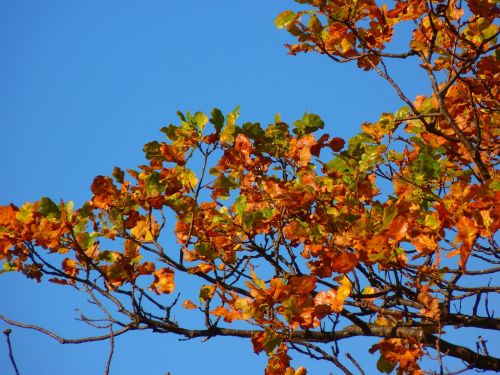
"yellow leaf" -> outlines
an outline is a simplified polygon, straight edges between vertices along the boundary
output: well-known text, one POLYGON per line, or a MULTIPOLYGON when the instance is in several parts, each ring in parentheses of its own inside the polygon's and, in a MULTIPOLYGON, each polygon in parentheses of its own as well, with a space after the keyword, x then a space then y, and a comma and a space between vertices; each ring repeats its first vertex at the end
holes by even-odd
POLYGON ((135 226, 131 230, 131 234, 137 239, 143 241, 149 242, 153 240, 158 234, 159 230, 159 225, 153 217, 151 222, 149 218, 144 218, 143 220, 139 220, 135 226))

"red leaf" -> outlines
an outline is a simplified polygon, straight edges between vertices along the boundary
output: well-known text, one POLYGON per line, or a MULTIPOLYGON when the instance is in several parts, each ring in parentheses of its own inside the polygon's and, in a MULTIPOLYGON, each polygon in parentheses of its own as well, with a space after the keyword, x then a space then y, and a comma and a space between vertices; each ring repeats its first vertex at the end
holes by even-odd
POLYGON ((328 144, 328 145, 334 152, 338 152, 344 147, 345 143, 344 139, 343 139, 339 137, 335 137, 333 138, 332 138, 328 144))

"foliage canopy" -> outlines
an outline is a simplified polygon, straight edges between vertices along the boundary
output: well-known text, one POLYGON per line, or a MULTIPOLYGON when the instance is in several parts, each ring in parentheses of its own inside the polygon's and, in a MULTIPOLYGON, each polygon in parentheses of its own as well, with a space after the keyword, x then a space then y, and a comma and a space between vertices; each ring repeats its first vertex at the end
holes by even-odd
MULTIPOLYGON (((132 330, 145 329, 194 337, 234 336, 251 339, 255 353, 264 352, 269 356, 266 374, 306 374, 306 368, 291 368, 289 352, 294 351, 319 360, 327 360, 344 373, 364 372, 353 357, 342 352, 341 341, 359 336, 378 337, 380 341, 367 350, 379 355, 377 370, 387 373, 422 374, 421 361, 425 356, 434 360, 432 367, 445 373, 449 358, 460 358, 468 369, 500 371, 500 359, 490 354, 484 341, 478 337, 477 349, 447 340, 446 331, 452 327, 474 328, 497 333, 500 322, 490 311, 488 296, 499 292, 499 287, 485 283, 497 275, 500 258, 495 236, 500 224, 500 182, 497 177, 499 83, 497 5, 493 0, 397 0, 383 6, 372 0, 297 0, 300 10, 287 10, 276 17, 276 27, 285 28, 298 42, 287 46, 291 54, 317 52, 338 63, 355 62, 361 70, 377 72, 395 91, 405 106, 392 113, 382 113, 378 122, 362 124, 362 131, 347 142, 324 132, 324 123, 318 115, 307 113, 291 125, 281 121, 279 114, 268 127, 255 123, 238 124, 238 108, 226 115, 216 108, 210 113, 179 113, 179 124, 161 128, 164 138, 144 145, 147 164, 125 171, 117 167, 110 176, 97 176, 91 186, 92 198, 77 210, 70 201, 57 203, 46 197, 18 208, 13 204, 0 207, 0 257, 5 271, 18 271, 38 281, 43 279, 85 291, 102 310, 110 331, 98 337, 82 338, 76 342, 108 339, 132 330), (396 58, 426 72, 432 93, 409 99, 390 73, 390 62, 396 58), (174 318, 174 311, 184 308, 199 316, 200 328, 188 328, 174 318), (184 274, 200 283, 196 298, 186 299, 177 275, 184 274), (411 38, 396 51, 393 40, 410 27, 411 38), (167 243, 161 235, 173 227, 177 244, 167 243)), ((9 324, 24 325, 0 315, 9 324)), ((36 326, 63 342, 70 342, 36 326)))

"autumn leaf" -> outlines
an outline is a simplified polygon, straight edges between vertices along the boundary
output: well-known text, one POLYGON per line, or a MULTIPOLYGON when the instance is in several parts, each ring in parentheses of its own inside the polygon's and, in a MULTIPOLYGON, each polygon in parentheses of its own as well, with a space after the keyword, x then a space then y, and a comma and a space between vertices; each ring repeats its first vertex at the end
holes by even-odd
POLYGON ((425 307, 419 311, 424 316, 431 319, 438 321, 440 318, 439 300, 431 295, 429 291, 429 286, 425 286, 421 288, 419 293, 417 297, 418 301, 425 307))
POLYGON ((387 373, 393 372, 392 371, 397 364, 402 373, 420 374, 420 368, 417 362, 422 356, 423 352, 420 344, 410 338, 405 339, 397 338, 390 338, 388 339, 382 339, 379 343, 372 346, 370 350, 371 354, 379 350, 381 354, 381 358, 377 365, 380 371, 387 373))
POLYGON ((341 252, 333 257, 331 267, 334 272, 341 273, 347 273, 351 271, 355 268, 358 263, 358 255, 354 253, 346 252, 341 252))
POLYGON ((217 316, 223 317, 225 322, 230 323, 234 321, 235 320, 239 320, 243 319, 243 317, 242 313, 238 311, 230 310, 222 306, 218 306, 218 307, 210 311, 210 314, 217 316))
POLYGON ((328 144, 328 145, 334 152, 338 152, 342 150, 345 144, 345 140, 339 137, 335 137, 333 138, 332 138, 328 144))
POLYGON ((65 258, 62 263, 62 267, 66 274, 73 278, 76 277, 79 271, 77 262, 74 260, 69 258, 65 258))
POLYGON ((253 162, 251 158, 250 157, 251 153, 251 149, 252 147, 250 141, 244 134, 241 133, 236 137, 234 149, 239 153, 246 164, 252 164, 253 162))
POLYGON ((275 20, 275 26, 279 28, 283 28, 287 26, 295 17, 295 13, 290 10, 286 10, 288 11, 284 11, 277 16, 275 20))
POLYGON ((167 294, 172 293, 175 287, 174 278, 174 270, 165 267, 156 271, 153 273, 154 277, 154 281, 151 283, 150 288, 152 290, 157 294, 167 294))
POLYGON ((328 313, 330 312, 341 312, 343 308, 343 304, 337 296, 337 291, 333 289, 328 290, 320 292, 315 296, 314 301, 315 306, 319 308, 318 312, 328 313))
POLYGON ((195 309, 199 307, 191 301, 189 300, 185 300, 182 305, 185 308, 189 310, 195 309))
POLYGON ((216 286, 214 285, 203 285, 200 289, 199 294, 199 298, 200 302, 206 302, 210 301, 213 297, 216 289, 216 286))
MULTIPOLYGON (((299 10, 281 12, 274 22, 297 40, 285 46, 290 53, 320 53, 334 62, 357 65, 360 70, 374 70, 408 106, 375 116, 376 121, 362 123, 359 132, 348 140, 322 133, 325 124, 319 115, 308 113, 288 125, 278 113, 268 126, 255 122, 238 123, 239 107, 226 116, 214 108, 209 119, 203 112, 178 112, 179 122, 162 128, 162 138, 143 145, 147 162, 125 171, 116 167, 109 177, 97 176, 91 184, 92 197, 80 208, 45 197, 30 203, 0 207, 0 274, 16 271, 38 282, 48 272, 50 282, 89 291, 91 301, 102 300, 104 306, 120 305, 107 316, 127 328, 211 338, 220 334, 250 337, 254 352, 268 355, 266 375, 305 375, 305 368, 293 369, 289 349, 314 359, 323 358, 342 369, 344 357, 321 352, 323 344, 348 335, 380 335, 380 341, 369 350, 380 355, 375 361, 379 372, 417 375, 433 369, 432 358, 444 369, 450 356, 463 361, 468 369, 492 370, 497 362, 481 339, 472 357, 466 344, 447 336, 451 344, 441 345, 432 337, 447 327, 474 329, 494 288, 484 280, 497 275, 496 240, 500 226, 498 166, 498 108, 499 76, 497 45, 499 8, 493 1, 430 1, 361 2, 298 0, 299 10), (414 66, 405 74, 430 80, 426 94, 403 98, 397 76, 392 74, 391 59, 414 66), (187 296, 198 293, 199 301, 153 298, 142 290, 147 274, 151 291, 158 295, 175 292, 174 272, 186 279, 187 296), (200 310, 200 321, 183 322, 176 309, 200 310), (458 311, 444 309, 455 299, 461 302, 458 311), (177 244, 170 237, 160 238, 161 230, 174 233, 177 244), (460 256, 457 266, 441 256, 460 256), (465 270, 469 259, 474 257, 473 270, 465 270), (438 353, 422 360, 429 348, 438 353)), ((347 92, 341 85, 337 87, 318 81, 316 85, 347 92)), ((360 112, 366 106, 361 100, 356 104, 360 112)), ((374 372, 376 364, 361 371, 374 372)), ((354 358, 346 366, 358 367, 354 358)), ((312 76, 306 72, 294 80, 312 76)))
POLYGON ((172 145, 169 145, 163 142, 160 146, 160 150, 161 154, 165 159, 165 160, 169 162, 173 162, 180 166, 184 166, 186 163, 185 159, 184 161, 184 156, 185 152, 176 147, 172 145))
POLYGON ((9 227, 13 221, 17 219, 18 208, 15 205, 12 204, 5 206, 0 206, 0 226, 7 227, 9 227))
POLYGON ((398 215, 390 224, 388 228, 388 234, 393 238, 395 242, 398 242, 405 237, 408 229, 408 223, 405 217, 401 215, 398 215))
POLYGON ((155 270, 155 266, 153 262, 145 262, 135 267, 138 275, 148 275, 152 274, 155 270))
POLYGON ((477 226, 474 220, 466 217, 462 215, 456 225, 458 232, 456 237, 455 242, 460 242, 469 246, 472 245, 475 240, 478 230, 477 226))
POLYGON ((139 256, 139 245, 135 242, 129 239, 125 239, 124 250, 124 256, 133 259, 139 256))
POLYGON ((136 240, 142 241, 149 242, 156 238, 158 234, 159 230, 159 226, 156 220, 152 217, 148 217, 138 221, 134 227, 130 231, 136 240))
POLYGON ((92 199, 92 202, 95 207, 102 208, 104 209, 114 204, 119 195, 119 193, 116 187, 112 182, 111 178, 103 176, 97 176, 94 180, 91 186, 91 189, 94 195, 92 199))

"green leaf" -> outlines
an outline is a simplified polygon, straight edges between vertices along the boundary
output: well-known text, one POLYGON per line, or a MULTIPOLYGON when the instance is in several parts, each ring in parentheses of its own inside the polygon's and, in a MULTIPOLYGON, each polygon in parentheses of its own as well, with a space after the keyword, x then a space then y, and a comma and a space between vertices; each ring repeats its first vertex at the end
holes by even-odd
POLYGON ((294 19, 296 15, 295 14, 292 10, 288 10, 281 12, 275 19, 275 24, 278 29, 281 29, 285 27, 294 19))
POLYGON ((50 198, 44 197, 41 200, 41 202, 39 212, 43 214, 45 216, 49 218, 60 218, 60 212, 59 208, 50 198))
POLYGON ((265 349, 267 356, 271 355, 275 348, 279 346, 281 343, 281 338, 277 335, 276 335, 274 331, 270 329, 266 329, 266 333, 267 333, 264 343, 264 351, 265 349))
POLYGON ((500 180, 493 180, 489 185, 489 186, 492 190, 496 192, 500 190, 500 180))
POLYGON ((483 40, 492 38, 494 35, 498 33, 498 26, 494 24, 490 23, 489 19, 484 18, 480 18, 478 21, 478 27, 482 35, 483 39, 483 40))
POLYGON ((192 189, 195 187, 198 182, 198 179, 195 173, 190 169, 183 167, 176 167, 175 170, 177 172, 179 179, 183 185, 192 189))
POLYGON ((309 18, 308 25, 308 26, 312 32, 316 34, 320 34, 323 28, 323 27, 319 19, 314 15, 313 15, 309 18))
POLYGON ((351 169, 347 162, 341 157, 336 157, 329 162, 325 164, 328 170, 333 169, 335 169, 340 172, 347 172, 351 170, 351 169))
POLYGON ((434 99, 430 97, 431 98, 426 98, 423 102, 421 107, 420 110, 421 113, 431 113, 436 112, 434 99))
POLYGON ((395 120, 402 120, 408 117, 410 112, 410 111, 409 107, 405 106, 404 106, 394 113, 394 116, 395 120))
POLYGON ((95 232, 90 234, 84 231, 82 231, 77 234, 79 234, 78 239, 79 246, 83 249, 87 249, 93 246, 95 242, 95 238, 97 235, 95 232))
POLYGON ((388 362, 385 358, 381 355, 377 363, 377 368, 380 372, 389 374, 393 371, 395 367, 395 363, 388 362))
POLYGON ((216 254, 215 254, 213 245, 208 243, 196 243, 194 247, 197 253, 198 253, 203 257, 213 260, 215 259, 216 254))
POLYGON ((247 204, 247 200, 246 196, 242 195, 241 195, 237 197, 237 198, 234 205, 235 209, 235 214, 242 218, 245 213, 245 209, 247 204))
POLYGON ((157 171, 152 171, 150 175, 147 176, 144 180, 145 185, 146 189, 146 193, 150 196, 156 193, 159 193, 164 191, 165 189, 164 185, 160 182, 160 175, 157 171))
POLYGON ((218 193, 219 193, 223 196, 228 197, 229 195, 230 190, 236 187, 237 186, 236 182, 232 179, 222 174, 214 181, 214 187, 218 193))
POLYGON ((211 116, 210 121, 214 126, 216 130, 216 132, 220 132, 220 131, 224 125, 225 120, 224 116, 220 110, 216 108, 214 108, 211 113, 211 116))
POLYGON ((276 211, 273 207, 266 207, 261 211, 262 213, 262 217, 266 220, 274 216, 274 215, 276 211))
POLYGON ((441 165, 439 161, 435 159, 434 155, 429 153, 425 150, 421 150, 416 160, 412 164, 412 169, 414 172, 414 174, 417 178, 420 174, 422 176, 422 180, 431 180, 439 178, 441 174, 441 165))
POLYGON ((393 204, 385 207, 384 208, 383 221, 383 225, 382 229, 387 229, 393 220, 396 216, 398 212, 397 207, 393 204))
POLYGON ((215 288, 215 286, 211 285, 203 285, 200 290, 199 293, 199 298, 200 302, 206 302, 211 300, 214 294, 215 288))
POLYGON ((293 129, 294 134, 300 136, 311 133, 319 129, 323 129, 324 123, 318 115, 305 113, 302 119, 295 121, 293 125, 294 125, 295 129, 293 129))
POLYGON ((236 106, 230 114, 229 113, 226 120, 227 124, 229 124, 234 125, 239 116, 240 106, 236 106))
POLYGON ((267 290, 265 281, 259 278, 255 272, 253 268, 250 269, 250 274, 253 282, 258 288, 262 290, 267 290))
POLYGON ((99 260, 103 260, 110 263, 113 263, 120 258, 121 254, 117 252, 111 251, 107 251, 107 250, 99 253, 98 258, 99 260))
POLYGON ((162 132, 167 136, 167 138, 173 141, 177 140, 178 136, 178 129, 179 127, 172 124, 171 124, 167 127, 163 127, 159 130, 162 132))
POLYGON ((373 147, 368 147, 361 157, 360 162, 359 160, 360 171, 365 171, 369 169, 376 164, 376 163, 379 159, 380 151, 379 147, 375 146, 371 146, 373 147))
POLYGON ((208 121, 209 121, 207 116, 202 112, 196 112, 194 118, 195 123, 197 124, 200 130, 203 130, 204 127, 208 121))
POLYGON ((375 144, 372 139, 368 134, 362 132, 349 139, 348 154, 353 157, 358 161, 364 153, 367 147, 375 144))
POLYGON ((150 160, 157 159, 163 159, 163 157, 160 150, 160 143, 156 141, 152 141, 144 145, 143 150, 145 154, 146 159, 150 160))
POLYGON ((242 133, 251 139, 256 140, 261 140, 264 138, 265 134, 264 130, 262 129, 260 124, 259 123, 255 123, 247 122, 242 125, 242 133))
POLYGON ((114 167, 112 174, 112 175, 118 183, 123 184, 124 180, 124 174, 123 170, 118 167, 114 167))
POLYGON ((222 143, 225 144, 232 144, 234 141, 234 135, 236 128, 235 123, 236 125, 236 121, 239 116, 239 106, 237 106, 231 113, 227 115, 226 121, 226 125, 222 131, 221 130, 221 134, 220 138, 222 143))
POLYGON ((281 141, 285 140, 290 136, 289 131, 289 127, 286 123, 282 122, 278 122, 274 124, 271 124, 266 130, 266 136, 270 138, 273 142, 282 140, 281 141))
POLYGON ((181 121, 186 122, 186 118, 182 112, 181 111, 177 111, 176 113, 181 120, 181 121))
POLYGON ((3 263, 3 269, 0 273, 6 272, 17 271, 17 267, 12 265, 8 262, 7 261, 3 263))
POLYGON ((33 210, 31 203, 27 202, 19 209, 19 210, 16 214, 16 219, 24 223, 30 216, 32 214, 33 210))
POLYGON ((440 220, 435 217, 434 215, 429 214, 427 215, 426 216, 424 221, 425 225, 431 229, 435 230, 439 228, 441 224, 440 220))

